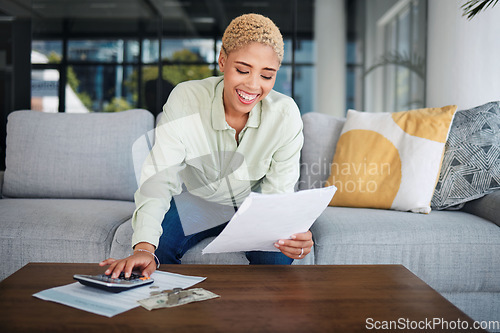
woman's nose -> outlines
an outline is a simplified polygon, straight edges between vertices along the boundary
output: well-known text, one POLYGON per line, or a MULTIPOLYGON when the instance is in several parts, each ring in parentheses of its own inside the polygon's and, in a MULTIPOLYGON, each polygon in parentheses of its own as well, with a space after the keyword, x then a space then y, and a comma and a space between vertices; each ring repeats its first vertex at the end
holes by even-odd
POLYGON ((249 75, 247 79, 246 84, 249 88, 257 88, 258 86, 258 75, 249 75))

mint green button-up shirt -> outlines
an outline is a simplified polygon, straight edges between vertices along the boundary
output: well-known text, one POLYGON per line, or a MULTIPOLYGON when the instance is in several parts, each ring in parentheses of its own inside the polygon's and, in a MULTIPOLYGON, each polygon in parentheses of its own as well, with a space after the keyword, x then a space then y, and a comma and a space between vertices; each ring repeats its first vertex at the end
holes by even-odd
POLYGON ((278 193, 293 192, 299 176, 300 151, 303 145, 302 122, 299 110, 293 99, 273 90, 251 110, 246 124, 236 141, 236 131, 226 123, 223 102, 223 77, 213 77, 202 80, 185 82, 175 86, 163 108, 163 114, 155 130, 155 143, 142 168, 139 188, 135 194, 136 209, 132 218, 133 233, 132 245, 142 242, 147 242, 157 247, 162 231, 161 224, 165 214, 169 210, 172 197, 181 193, 184 187, 192 194, 205 200, 226 205, 238 205, 253 191, 264 193, 278 193))

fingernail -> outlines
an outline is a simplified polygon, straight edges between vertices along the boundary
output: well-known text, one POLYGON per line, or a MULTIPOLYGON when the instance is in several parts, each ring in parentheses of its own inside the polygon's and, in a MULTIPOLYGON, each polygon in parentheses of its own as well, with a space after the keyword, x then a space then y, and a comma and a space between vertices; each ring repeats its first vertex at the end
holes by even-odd
POLYGON ((279 244, 275 243, 274 242, 274 246, 277 248, 279 248, 279 244))
POLYGON ((105 273, 105 275, 109 275, 110 274, 110 270, 106 270, 105 273))
POLYGON ((292 235, 291 238, 292 239, 296 239, 296 235, 292 235))
POLYGON ((280 245, 284 245, 285 244, 283 240, 280 240, 279 243, 280 245))

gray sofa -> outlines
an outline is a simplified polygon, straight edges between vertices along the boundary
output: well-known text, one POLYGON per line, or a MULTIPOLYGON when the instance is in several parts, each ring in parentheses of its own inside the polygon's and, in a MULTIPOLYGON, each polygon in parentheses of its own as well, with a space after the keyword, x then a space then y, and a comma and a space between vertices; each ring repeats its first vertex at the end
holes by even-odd
MULTIPOLYGON (((99 113, 83 114, 53 114, 30 111, 17 111, 8 115, 6 159, 6 169, 3 175, 2 197, 0 204, 0 242, 3 264, 0 273, 1 280, 29 262, 97 262, 110 255, 117 228, 129 220, 134 209, 133 195, 137 187, 132 150, 136 141, 154 127, 154 116, 146 110, 131 110, 114 114, 99 113)), ((147 150, 141 154, 146 156, 147 150)))
MULTIPOLYGON (((7 157, 0 204, 0 225, 1 253, 4 263, 0 272, 1 280, 30 261, 71 262, 97 262, 109 256, 120 258, 129 254, 132 230, 130 218, 134 209, 133 194, 137 187, 138 166, 151 146, 151 134, 154 124, 153 116, 145 110, 133 110, 114 114, 90 114, 86 115, 46 114, 30 111, 13 112, 8 118, 7 157)), ((496 192, 469 203, 461 211, 432 211, 429 215, 384 210, 335 207, 328 207, 312 227, 315 242, 314 251, 304 259, 293 264, 402 264, 476 320, 499 320, 500 304, 500 192, 496 192)), ((329 169, 316 166, 328 165, 332 159, 344 120, 323 114, 310 113, 303 116, 305 141, 302 153, 301 176, 298 186, 300 190, 321 186, 327 178, 329 169)), ((241 253, 210 254, 201 255, 201 251, 212 239, 206 239, 186 253, 182 263, 247 264, 246 257, 241 253)))

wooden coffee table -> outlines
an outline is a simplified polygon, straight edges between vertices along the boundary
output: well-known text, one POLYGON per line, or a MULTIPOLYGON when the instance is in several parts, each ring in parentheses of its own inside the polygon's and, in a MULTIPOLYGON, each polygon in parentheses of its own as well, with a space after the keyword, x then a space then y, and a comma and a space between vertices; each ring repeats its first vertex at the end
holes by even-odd
MULTIPOLYGON (((55 303, 41 300, 31 295, 42 290, 74 282, 72 278, 74 273, 100 274, 104 269, 94 264, 71 264, 31 263, 0 283, 0 326, 3 332, 35 332, 39 331, 54 332, 168 332, 229 332, 351 332, 373 330, 391 324, 406 325, 406 331, 413 325, 428 325, 436 319, 457 322, 472 327, 473 321, 457 308, 401 265, 338 266, 244 266, 222 265, 162 265, 161 270, 188 275, 207 276, 206 280, 194 286, 207 289, 222 296, 218 299, 188 304, 180 307, 148 311, 140 307, 109 318, 90 313, 55 303)), ((439 326, 432 331, 439 331, 443 327, 439 326)))

